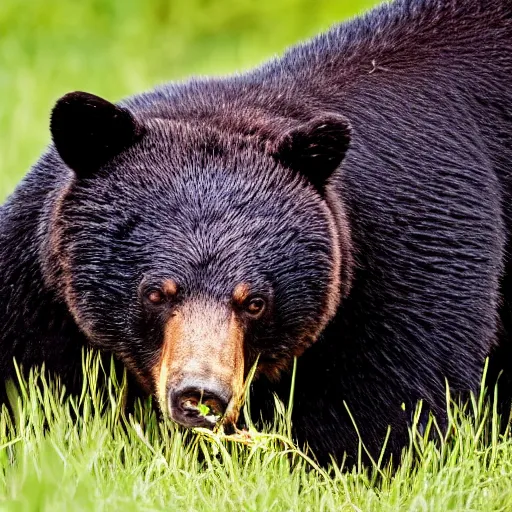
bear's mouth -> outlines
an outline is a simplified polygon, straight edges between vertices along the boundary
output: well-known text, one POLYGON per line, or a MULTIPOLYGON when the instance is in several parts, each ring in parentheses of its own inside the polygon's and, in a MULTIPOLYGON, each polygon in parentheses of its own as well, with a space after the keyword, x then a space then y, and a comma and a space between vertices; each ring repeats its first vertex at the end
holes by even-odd
POLYGON ((213 428, 219 424, 222 420, 224 415, 224 411, 222 411, 221 407, 217 400, 210 399, 204 400, 191 396, 192 397, 185 397, 181 405, 181 407, 185 414, 189 419, 196 419, 199 421, 204 421, 204 425, 200 425, 203 426, 213 428))
POLYGON ((167 403, 161 405, 166 405, 165 410, 173 421, 187 428, 203 427, 213 429, 219 426, 230 422, 229 418, 237 419, 238 415, 233 409, 232 405, 235 401, 229 388, 210 382, 208 387, 203 384, 197 385, 195 381, 189 379, 170 387, 167 403), (194 382, 194 386, 189 384, 194 382))

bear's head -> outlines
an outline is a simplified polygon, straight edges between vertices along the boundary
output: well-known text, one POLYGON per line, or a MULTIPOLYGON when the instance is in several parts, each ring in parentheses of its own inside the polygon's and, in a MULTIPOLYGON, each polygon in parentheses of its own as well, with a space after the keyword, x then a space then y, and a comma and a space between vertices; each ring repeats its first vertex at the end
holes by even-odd
POLYGON ((74 175, 56 201, 51 235, 55 282, 73 317, 92 345, 114 353, 158 399, 161 406, 175 421, 186 426, 210 425, 222 416, 226 422, 236 422, 245 377, 257 360, 256 373, 274 380, 315 341, 336 312, 343 291, 349 287, 350 262, 349 237, 339 202, 333 199, 327 181, 343 160, 350 139, 347 121, 331 114, 300 123, 273 137, 224 132, 205 122, 192 123, 169 119, 140 120, 126 109, 86 93, 70 93, 58 101, 52 113, 51 128, 55 149, 74 175), (201 402, 207 406, 208 415, 200 407, 201 402))

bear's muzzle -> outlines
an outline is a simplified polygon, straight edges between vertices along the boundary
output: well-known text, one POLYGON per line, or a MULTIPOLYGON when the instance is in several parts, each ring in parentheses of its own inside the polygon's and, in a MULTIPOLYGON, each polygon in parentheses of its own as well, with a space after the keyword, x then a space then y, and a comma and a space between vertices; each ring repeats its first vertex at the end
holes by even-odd
POLYGON ((191 301, 180 306, 166 324, 160 358, 153 370, 156 393, 162 410, 178 423, 187 427, 207 426, 212 427, 221 421, 227 423, 237 422, 243 391, 244 369, 244 332, 235 312, 226 306, 204 301, 191 301))

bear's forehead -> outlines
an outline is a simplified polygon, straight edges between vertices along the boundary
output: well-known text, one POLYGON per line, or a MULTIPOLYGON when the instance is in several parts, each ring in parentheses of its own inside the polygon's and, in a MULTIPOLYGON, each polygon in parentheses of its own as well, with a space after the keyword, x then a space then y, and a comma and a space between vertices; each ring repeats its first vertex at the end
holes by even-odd
POLYGON ((65 211, 74 236, 87 237, 87 251, 93 255, 102 251, 107 242, 128 259, 135 257, 155 268, 174 268, 177 261, 181 261, 182 270, 195 278, 208 279, 208 271, 230 275, 238 268, 241 272, 240 278, 263 265, 275 265, 299 258, 305 247, 310 251, 328 252, 325 207, 299 182, 281 187, 269 180, 259 181, 214 168, 164 175, 161 169, 153 169, 149 175, 138 168, 125 173, 109 169, 106 175, 91 182, 87 190, 78 191, 65 211))
MULTIPOLYGON (((249 275, 252 268, 260 268, 268 254, 272 254, 273 265, 299 257, 305 246, 316 247, 325 252, 328 216, 325 212, 326 207, 319 195, 300 175, 280 166, 253 147, 232 146, 235 152, 215 152, 198 144, 190 145, 186 137, 164 138, 160 132, 140 145, 131 148, 112 161, 83 189, 77 186, 73 202, 67 205, 71 223, 75 225, 78 216, 85 227, 83 233, 90 239, 91 251, 100 250, 107 239, 122 243, 120 252, 136 250, 142 261, 165 268, 171 268, 179 258, 183 261, 182 268, 195 277, 211 268, 231 276, 237 267, 249 275)), ((201 279, 208 280, 206 273, 201 279)))
POLYGON ((287 170, 269 166, 267 162, 236 160, 229 161, 210 155, 206 158, 200 155, 193 155, 188 161, 182 156, 177 160, 155 157, 145 158, 143 153, 136 156, 112 162, 101 177, 90 183, 86 194, 79 194, 84 201, 94 206, 95 202, 107 203, 128 213, 140 212, 149 217, 179 217, 182 225, 195 224, 249 221, 256 227, 263 222, 271 225, 277 222, 286 222, 292 225, 301 217, 314 215, 322 210, 322 202, 318 195, 302 178, 287 170))

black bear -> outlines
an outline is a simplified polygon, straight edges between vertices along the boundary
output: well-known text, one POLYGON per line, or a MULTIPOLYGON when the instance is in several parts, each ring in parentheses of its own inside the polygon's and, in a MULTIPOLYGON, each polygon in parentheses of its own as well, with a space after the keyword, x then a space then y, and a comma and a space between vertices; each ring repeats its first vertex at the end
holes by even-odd
POLYGON ((396 455, 407 440, 407 426, 418 399, 441 419, 445 408, 445 382, 455 394, 478 390, 486 357, 494 354, 493 372, 503 371, 503 396, 506 400, 511 369, 512 287, 510 279, 512 164, 512 3, 508 0, 398 0, 331 30, 246 74, 167 85, 115 104, 87 93, 73 92, 58 100, 51 117, 52 144, 0 210, 0 367, 5 377, 11 375, 13 356, 26 367, 43 362, 71 384, 80 372, 80 349, 87 344, 116 355, 175 421, 186 426, 237 422, 240 393, 249 370, 257 359, 253 403, 264 412, 271 392, 288 393, 291 362, 298 357, 293 423, 298 440, 307 442, 321 461, 356 455, 358 440, 348 408, 370 453, 377 454, 390 426, 389 450, 396 455))

